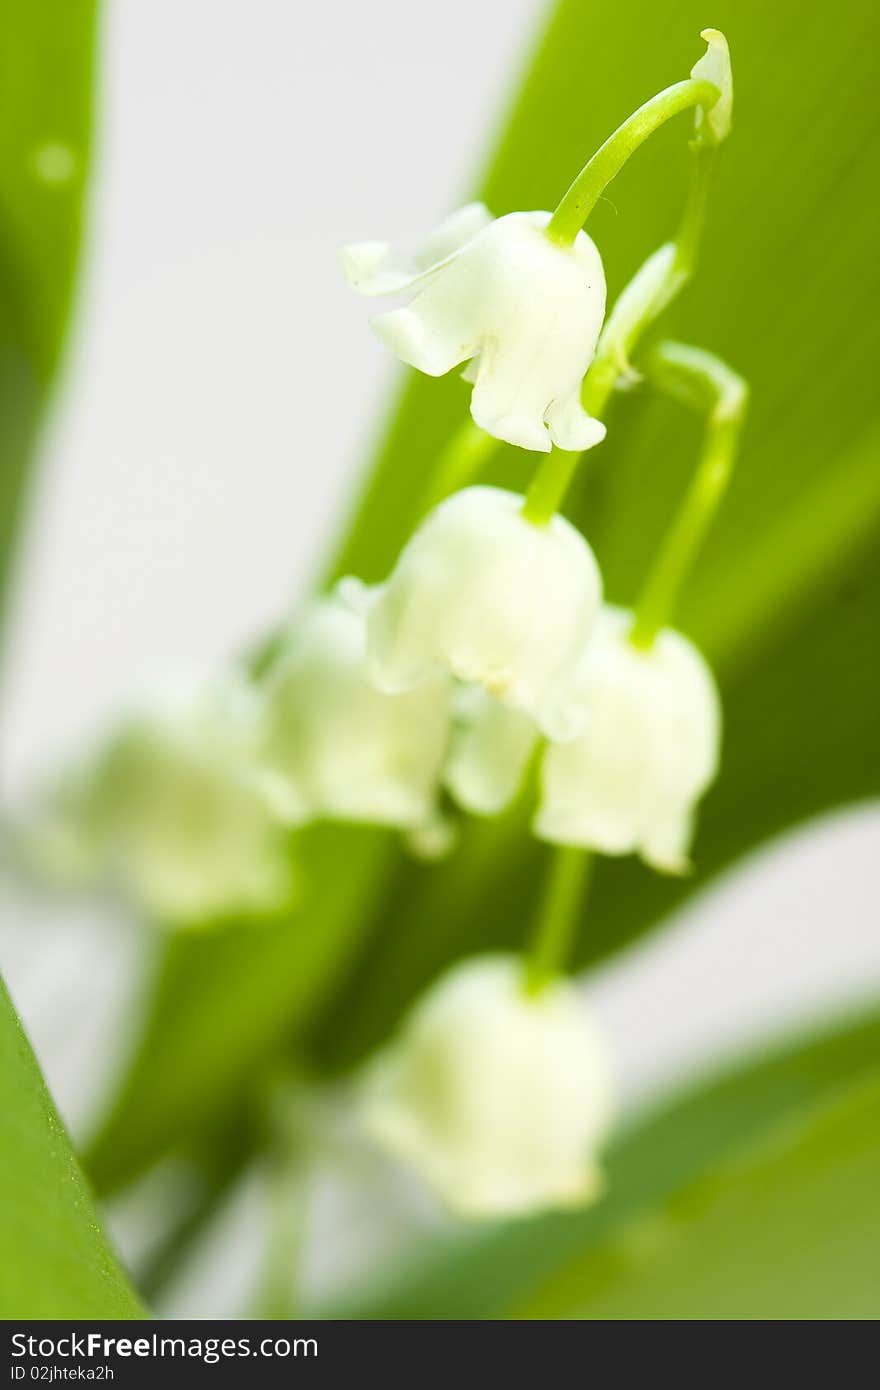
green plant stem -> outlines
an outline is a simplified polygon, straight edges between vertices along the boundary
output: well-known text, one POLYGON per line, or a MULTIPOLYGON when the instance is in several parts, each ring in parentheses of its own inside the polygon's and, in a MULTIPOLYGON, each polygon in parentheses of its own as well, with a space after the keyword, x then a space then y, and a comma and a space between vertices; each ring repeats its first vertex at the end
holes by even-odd
POLYGON ((571 847, 564 847, 555 850, 543 892, 526 965, 526 986, 529 993, 538 994, 551 980, 564 971, 571 954, 588 887, 593 858, 589 851, 571 847))
POLYGON ((693 407, 708 411, 704 443, 695 474, 644 586, 631 635, 632 642, 642 649, 650 647, 661 628, 669 621, 677 599, 720 505, 731 476, 749 396, 745 382, 715 355, 697 348, 669 342, 658 345, 649 360, 646 374, 656 385, 693 407))
MULTIPOLYGON (((690 183, 684 211, 675 238, 674 272, 686 282, 695 270, 707 218, 709 190, 716 157, 716 146, 692 142, 691 146, 693 157, 690 183)), ((670 291, 673 296, 680 288, 673 279, 670 291)))
POLYGON ((527 490, 523 511, 523 516, 535 526, 546 525, 558 510, 570 485, 582 455, 576 452, 553 449, 538 467, 527 490))
POLYGON ((564 195, 554 212, 547 227, 547 234, 560 245, 567 246, 574 242, 604 190, 616 176, 633 153, 658 129, 667 121, 681 112, 699 106, 710 110, 721 94, 714 84, 690 78, 673 85, 656 94, 635 111, 604 143, 583 168, 564 195))
POLYGON ((595 356, 584 382, 581 402, 590 415, 601 416, 620 377, 633 373, 630 358, 644 334, 683 289, 693 275, 706 222, 709 189, 715 154, 714 147, 694 146, 690 183, 684 210, 676 233, 671 242, 664 244, 645 261, 617 298, 600 336, 595 356))
MULTIPOLYGON (((650 255, 618 296, 599 338, 596 353, 583 383, 582 406, 594 419, 602 419, 618 381, 628 375, 635 376, 629 360, 643 335, 687 284, 695 270, 707 216, 709 191, 716 150, 711 146, 692 144, 693 157, 688 196, 675 238, 650 255)), ((535 525, 546 524, 559 508, 583 456, 577 453, 555 450, 538 466, 527 494, 524 515, 535 525)))
POLYGON ((297 1317, 300 1277, 306 1230, 306 1167, 302 1153, 293 1153, 291 1148, 286 1145, 268 1156, 267 1189, 268 1218, 263 1265, 255 1301, 254 1316, 260 1319, 288 1320, 297 1317))
POLYGON ((499 441, 478 427, 469 417, 464 422, 450 439, 429 479, 422 505, 423 513, 429 511, 452 493, 472 482, 485 465, 492 452, 499 447, 499 441))

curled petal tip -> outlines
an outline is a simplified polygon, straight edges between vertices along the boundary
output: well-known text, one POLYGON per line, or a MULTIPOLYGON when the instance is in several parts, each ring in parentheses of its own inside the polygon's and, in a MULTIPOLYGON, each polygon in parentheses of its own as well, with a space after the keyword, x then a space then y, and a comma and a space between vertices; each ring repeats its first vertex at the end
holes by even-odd
POLYGON ((475 393, 471 403, 471 416, 477 426, 498 440, 532 452, 550 453, 552 446, 552 439, 543 420, 510 415, 494 415, 481 408, 479 397, 475 393))
POLYGON ((429 376, 443 376, 462 359, 462 351, 455 344, 452 348, 442 333, 432 332, 430 324, 426 324, 420 315, 409 306, 372 316, 369 321, 371 329, 378 340, 386 346, 402 361, 429 376))
POLYGON ((369 586, 360 579, 354 576, 345 576, 336 583, 335 592, 343 606, 350 612, 359 616, 365 615, 378 595, 381 586, 369 586))
POLYGON ((582 438, 586 441, 581 445, 584 450, 594 447, 604 441, 608 430, 604 423, 589 416, 584 423, 582 438))
POLYGON ((454 819, 438 813, 424 824, 413 828, 404 835, 404 847, 413 858, 424 863, 437 863, 448 857, 454 849, 459 837, 458 827, 454 819))
POLYGON ((645 852, 642 857, 655 871, 670 877, 686 878, 694 874, 694 864, 688 856, 674 857, 662 855, 656 855, 645 852))
POLYGON ((728 42, 720 30, 708 28, 701 31, 701 36, 707 45, 707 50, 691 70, 691 77, 696 80, 709 82, 717 88, 720 96, 710 109, 698 108, 696 132, 698 141, 707 144, 721 144, 730 133, 732 122, 733 88, 731 63, 728 42))
POLYGON ((339 262, 346 281, 354 288, 363 292, 369 292, 369 287, 387 260, 390 250, 389 243, 377 241, 369 241, 345 246, 339 251, 339 262))
POLYGON ((374 240, 347 245, 340 251, 340 261, 345 279, 358 292, 373 297, 400 293, 416 287, 430 277, 465 244, 494 220, 483 204, 473 202, 455 212, 440 225, 412 260, 401 257, 388 242, 374 240))

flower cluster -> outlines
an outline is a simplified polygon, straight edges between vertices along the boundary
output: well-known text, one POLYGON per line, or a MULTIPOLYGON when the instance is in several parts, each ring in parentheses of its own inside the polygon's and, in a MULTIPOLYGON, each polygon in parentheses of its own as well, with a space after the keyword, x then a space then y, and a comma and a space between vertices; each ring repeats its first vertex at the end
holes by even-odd
MULTIPOLYGON (((352 576, 305 605, 278 637, 258 679, 240 674, 212 696, 158 711, 130 726, 69 793, 45 847, 111 878, 151 916, 180 925, 263 913, 291 903, 297 831, 314 821, 354 821, 386 826, 436 848, 452 816, 500 814, 523 790, 531 798, 534 835, 559 847, 608 855, 638 854, 653 869, 679 874, 688 868, 696 807, 719 768, 720 705, 712 674, 694 645, 655 616, 607 604, 593 549, 558 508, 570 468, 553 455, 539 467, 529 495, 471 483, 428 508, 384 582, 368 586, 352 576)), ((518 956, 473 959, 437 980, 363 1078, 361 1114, 372 1136, 415 1167, 450 1207, 468 1214, 501 1214, 586 1201, 600 1190, 598 1151, 612 1113, 610 1073, 602 1042, 554 960, 547 980, 531 976, 518 956)), ((349 282, 366 295, 412 293, 412 302, 372 321, 377 336, 405 361, 433 377, 466 363, 473 421, 495 438, 528 450, 581 452, 600 442, 606 429, 584 406, 594 354, 606 381, 667 297, 678 263, 672 246, 624 291, 608 348, 604 348, 605 279, 598 248, 570 219, 594 196, 590 163, 554 212, 512 212, 495 220, 481 204, 469 204, 442 223, 410 266, 399 263, 384 242, 349 246, 342 261, 349 282)), ((710 53, 692 73, 699 144, 723 140, 730 124, 729 58, 722 36, 707 30, 710 53)), ((690 540, 677 534, 671 567, 678 582, 690 540)), ((664 571, 656 592, 674 588, 664 571)))

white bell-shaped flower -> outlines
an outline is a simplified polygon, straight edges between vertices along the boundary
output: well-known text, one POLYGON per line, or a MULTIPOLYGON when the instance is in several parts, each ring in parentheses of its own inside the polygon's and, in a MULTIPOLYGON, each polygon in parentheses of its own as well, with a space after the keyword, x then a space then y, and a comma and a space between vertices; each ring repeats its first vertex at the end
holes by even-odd
POLYGON ((602 1186, 597 1153, 611 1123, 614 1091, 606 1046, 571 983, 555 981, 535 996, 526 993, 523 960, 517 956, 493 955, 466 960, 440 979, 412 1009, 399 1035, 367 1069, 361 1115, 371 1137, 394 1156, 413 1166, 440 1199, 460 1215, 493 1217, 585 1203, 596 1197, 602 1186))
POLYGON ((456 696, 454 729, 444 772, 444 784, 460 806, 473 814, 491 816, 500 812, 514 799, 521 785, 530 759, 540 737, 537 727, 530 716, 491 696, 480 686, 461 687, 456 696))
POLYGON ((378 823, 403 828, 426 828, 435 825, 437 796, 450 726, 450 681, 442 675, 404 693, 387 694, 374 687, 365 674, 365 617, 336 594, 312 602, 293 626, 280 655, 265 681, 260 750, 264 782, 280 813, 292 823, 322 818, 378 823))
POLYGON ((638 852, 653 867, 670 873, 686 872, 697 801, 713 779, 718 769, 721 725, 720 704, 715 682, 703 657, 682 634, 665 628, 648 649, 639 649, 628 639, 634 618, 629 610, 606 607, 584 661, 582 694, 586 721, 583 734, 564 746, 548 745, 542 764, 542 794, 535 822, 536 833, 546 840, 616 855, 638 852))
POLYGON ((567 738, 577 732, 581 712, 572 692, 583 650, 595 622, 601 601, 601 578, 593 553, 582 535, 560 515, 544 526, 535 526, 523 516, 523 497, 493 487, 472 487, 452 495, 431 512, 407 543, 389 580, 377 590, 367 612, 368 654, 371 677, 384 691, 403 691, 446 670, 464 682, 478 684, 516 709, 526 712, 550 737, 567 738))
POLYGON ((279 911, 291 903, 296 889, 287 836, 260 789, 250 757, 255 707, 247 684, 230 678, 213 684, 169 690, 131 718, 89 768, 63 785, 46 823, 49 829, 45 855, 40 849, 40 826, 36 833, 36 852, 50 868, 61 835, 82 847, 81 865, 88 863, 91 879, 106 879, 141 913, 168 926, 202 926, 221 919, 259 917, 279 911))
POLYGON ((549 451, 552 443, 571 452, 585 450, 604 439, 605 427, 583 410, 580 396, 583 379, 592 360, 604 316, 606 289, 601 256, 589 236, 581 230, 572 246, 563 247, 546 236, 548 212, 515 212, 494 220, 482 204, 471 204, 454 214, 438 228, 409 268, 395 259, 386 243, 369 242, 344 249, 342 267, 351 285, 367 296, 417 291, 411 304, 372 319, 374 333, 402 360, 430 376, 440 376, 467 361, 466 379, 474 383, 470 410, 477 425, 498 438, 527 449, 549 451))

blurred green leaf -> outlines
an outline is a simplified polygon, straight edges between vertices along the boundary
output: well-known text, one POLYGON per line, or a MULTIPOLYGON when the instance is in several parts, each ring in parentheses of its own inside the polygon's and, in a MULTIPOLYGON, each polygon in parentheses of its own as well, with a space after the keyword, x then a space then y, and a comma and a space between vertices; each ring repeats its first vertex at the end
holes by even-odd
POLYGON ((514 1316, 543 1319, 574 1318, 610 1320, 875 1320, 880 1312, 880 1295, 876 1283, 878 1239, 880 1235, 880 1190, 877 1183, 877 1155, 880 1150, 880 1081, 874 1079, 794 1123, 786 1133, 769 1139, 754 1155, 677 1193, 662 1212, 560 1271, 514 1312, 514 1316))
POLYGON ((607 1195, 599 1205, 580 1213, 554 1214, 439 1238, 405 1267, 370 1277, 369 1285, 326 1312, 330 1316, 378 1319, 491 1319, 510 1316, 583 1317, 742 1316, 752 1289, 762 1291, 748 1306, 768 1310, 777 1280, 776 1309, 789 1293, 792 1299, 771 1316, 855 1316, 879 1296, 862 1260, 878 1245, 880 1214, 876 1181, 866 1182, 880 1143, 876 1088, 872 1108, 845 1126, 825 1123, 856 1082, 875 1086, 880 1063, 880 1012, 873 1012, 830 1034, 792 1043, 659 1106, 614 1141, 607 1158, 607 1195), (802 1236, 790 1229, 795 1210, 804 1224, 802 1236), (807 1313, 811 1300, 824 1297, 824 1311, 807 1313), (812 1138, 815 1116, 828 1144, 812 1138), (782 1261, 794 1261, 800 1277, 782 1269, 782 1261))
POLYGON ((392 838, 377 829, 369 836, 347 827, 318 827, 303 833, 298 851, 309 863, 309 879, 303 890, 320 910, 305 910, 291 921, 176 936, 163 957, 147 1031, 123 1092, 85 1161, 98 1190, 110 1191, 136 1176, 162 1149, 181 1143, 245 1100, 246 1086, 256 1071, 283 1051, 295 1028, 320 1006, 352 946, 353 935, 363 930, 362 900, 373 897, 392 860, 392 838))
MULTIPOLYGON (((698 31, 710 20, 729 35, 736 74, 735 133, 721 153, 702 268, 660 330, 717 351, 751 381, 753 410, 729 500, 682 605, 681 624, 717 666, 726 712, 724 765, 701 818, 694 875, 683 883, 661 879, 632 860, 601 863, 580 948, 581 963, 592 963, 647 930, 729 864, 789 825, 880 791, 878 614, 880 610, 880 431, 873 375, 880 331, 875 225, 880 184, 874 57, 880 37, 880 11, 866 0, 841 0, 833 22, 793 0, 718 0, 710 16, 702 0, 659 6, 651 0, 562 0, 480 189, 495 212, 551 205, 587 156, 646 95, 685 74, 702 49, 698 31)), ((415 993, 458 954, 523 941, 547 851, 530 839, 522 809, 502 821, 467 825, 458 851, 444 866, 420 867, 401 858, 393 874, 380 873, 332 951, 339 953, 323 980, 320 1014, 293 1004, 288 1021, 321 1068, 349 1067, 386 1035, 415 993)), ((583 468, 568 509, 596 546, 612 601, 632 601, 695 458, 697 425, 686 413, 641 391, 617 400, 607 440, 583 468)), ((457 379, 438 381, 411 374, 333 567, 375 581, 387 573, 420 508, 427 473, 466 410, 467 388, 457 379)), ((170 997, 163 987, 131 1080, 124 1084, 113 1118, 114 1143, 135 1131, 140 1164, 167 1148, 188 1105, 207 1120, 205 1098, 183 1077, 162 1106, 168 1054, 157 1041, 170 1026, 179 1055, 210 1056, 216 1005, 203 1002, 203 977, 215 1001, 227 943, 200 942, 170 997), (156 1103, 141 1109, 145 1085, 156 1103)), ((675 226, 685 190, 687 121, 665 129, 622 173, 591 221, 613 294, 675 226)), ((226 1019, 249 1059, 262 1059, 266 1033, 253 1001, 264 973, 264 945, 255 934, 235 954, 244 1003, 230 986, 226 1019)), ((209 1092, 215 1116, 239 1094, 244 1073, 221 1042, 209 1092)), ((322 932, 320 903, 311 922, 271 952, 272 969, 296 976, 310 950, 308 931, 322 932)), ((519 487, 534 459, 509 448, 496 456, 489 479, 519 487)), ((354 301, 351 332, 367 332, 354 301)))
POLYGON ((23 488, 49 386, 57 364, 69 310, 80 238, 83 193, 89 158, 95 0, 40 0, 32 5, 19 0, 0 0, 0 597, 8 580, 23 488))
MULTIPOLYGON (((36 4, 2 0, 0 7, 0 618, 9 578, 25 480, 60 352, 70 305, 80 237, 82 202, 89 155, 95 0, 42 0, 36 4)), ((145 1317, 100 1229, 84 1180, 4 988, 0 982, 0 1313, 5 1318, 145 1317)))
POLYGON ((92 1198, 5 989, 0 982, 0 1244, 0 1317, 6 1319, 140 1318, 147 1316, 130 1288, 98 1221, 92 1198))

